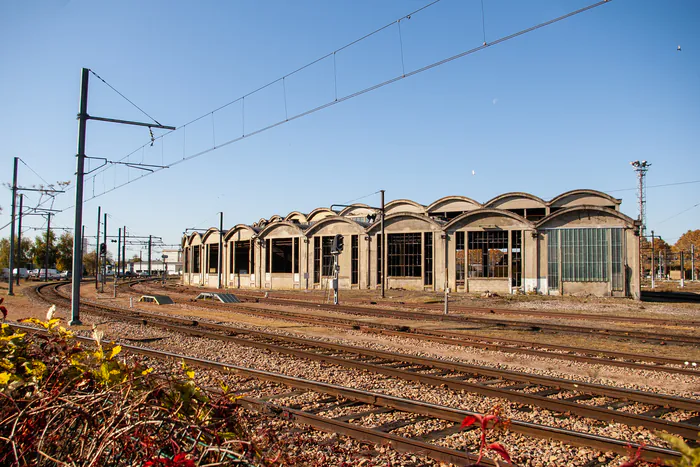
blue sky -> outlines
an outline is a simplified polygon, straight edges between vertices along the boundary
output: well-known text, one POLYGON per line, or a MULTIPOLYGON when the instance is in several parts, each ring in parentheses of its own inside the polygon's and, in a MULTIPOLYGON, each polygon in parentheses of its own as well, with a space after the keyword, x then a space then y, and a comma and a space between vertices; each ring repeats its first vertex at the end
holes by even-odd
MULTIPOLYGON (((110 235, 124 224, 132 234, 161 236, 166 243, 178 243, 185 228, 217 226, 219 210, 225 212, 225 227, 356 199, 385 188, 387 199, 409 198, 425 204, 447 195, 464 195, 483 202, 506 191, 526 191, 547 199, 574 188, 597 188, 623 199, 622 211, 636 218, 636 177, 628 162, 639 159, 653 162, 648 177, 648 226, 672 243, 686 230, 700 228, 700 207, 680 212, 700 203, 700 183, 650 188, 654 186, 699 180, 700 116, 700 2, 614 0, 605 5, 226 146, 113 190, 143 172, 116 166, 85 179, 85 222, 87 235, 94 235, 98 204, 109 216, 110 235)), ((148 1, 38 1, 0 2, 0 172, 3 183, 12 181, 12 157, 20 157, 19 180, 22 186, 67 180, 74 184, 80 68, 90 68, 161 123, 179 127, 199 117, 205 117, 137 151, 149 138, 147 129, 89 121, 86 154, 95 157, 127 161, 165 165, 367 87, 480 45, 494 40, 593 3, 579 0, 484 0, 484 29, 480 0, 443 0, 385 30, 258 92, 211 115, 214 110, 429 3, 424 1, 148 1)), ((145 121, 149 119, 92 75, 88 108, 91 115, 145 121)), ((74 191, 57 197, 53 208, 64 209, 51 224, 72 228, 74 191)), ((0 227, 10 222, 10 192, 2 188, 0 227)), ((44 221, 36 216, 24 224, 41 228, 44 221)), ((359 201, 379 204, 378 194, 359 201)), ((39 196, 27 192, 30 206, 39 196)))

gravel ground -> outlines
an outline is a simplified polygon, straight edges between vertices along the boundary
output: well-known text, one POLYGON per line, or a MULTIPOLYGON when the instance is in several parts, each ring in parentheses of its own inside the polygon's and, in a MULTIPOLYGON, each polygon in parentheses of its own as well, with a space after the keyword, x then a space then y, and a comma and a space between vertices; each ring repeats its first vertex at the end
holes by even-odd
MULTIPOLYGON (((589 419, 565 416, 535 407, 524 412, 518 409, 521 405, 502 400, 441 388, 436 388, 416 383, 403 381, 363 371, 352 370, 312 361, 303 361, 302 365, 298 359, 279 355, 267 351, 253 350, 233 344, 186 336, 123 323, 109 323, 105 328, 106 336, 127 335, 142 337, 158 336, 162 339, 149 344, 148 347, 179 353, 183 353, 269 371, 407 398, 479 412, 487 412, 497 404, 502 405, 506 417, 601 435, 621 439, 655 445, 664 444, 648 430, 589 419)), ((513 433, 498 437, 512 450, 519 465, 535 465, 532 448, 533 441, 513 433)), ((538 440, 534 445, 542 450, 544 458, 556 457, 559 465, 578 465, 576 450, 563 450, 557 452, 556 443, 549 441, 544 445, 538 440)), ((476 447, 471 437, 478 436, 475 431, 454 435, 447 440, 454 445, 476 447)), ((394 414, 381 414, 369 419, 393 421, 394 414)))
MULTIPOLYGON (((481 412, 485 412, 499 402, 503 405, 506 416, 542 424, 550 424, 637 442, 644 441, 650 444, 664 445, 647 430, 594 420, 566 417, 533 407, 523 413, 520 405, 466 393, 395 380, 384 376, 307 361, 299 365, 299 360, 232 344, 176 335, 163 331, 120 323, 101 323, 108 336, 128 336, 132 338, 163 337, 160 341, 148 345, 173 352, 193 354, 206 358, 302 377, 481 412)), ((387 336, 369 336, 358 331, 333 331, 334 337, 313 336, 328 342, 335 342, 496 367, 649 391, 658 391, 661 387, 665 393, 686 397, 700 398, 700 378, 649 371, 635 371, 601 365, 565 363, 556 360, 530 356, 521 357, 503 353, 387 336)), ((618 466, 618 456, 568 446, 549 440, 532 440, 511 432, 498 434, 498 440, 508 447, 518 465, 584 465, 595 457, 618 466)), ((431 461, 413 456, 404 456, 397 453, 309 430, 302 430, 310 445, 298 445, 299 452, 331 442, 349 446, 347 452, 371 452, 383 459, 379 464, 384 465, 391 461, 393 465, 437 465, 431 461)), ((289 388, 240 377, 236 383, 241 391, 252 396, 289 393, 289 388)), ((476 448, 477 431, 457 433, 440 441, 447 446, 476 448)), ((236 323, 239 327, 309 337, 298 329, 283 330, 273 327, 236 323)), ((435 428, 429 420, 402 429, 401 433, 417 435, 435 428)), ((294 403, 304 402, 313 405, 318 395, 304 395, 285 398, 294 403)), ((99 324, 102 320, 86 313, 82 316, 86 324, 99 324)), ((339 410, 342 415, 362 410, 354 407, 339 410)), ((327 465, 339 465, 337 456, 333 461, 327 465)), ((197 306, 183 305, 188 308, 196 310, 197 306)), ((380 414, 392 422, 390 415, 380 414)), ((626 407, 635 410, 636 403, 626 407)), ((286 427, 292 431, 300 428, 286 427)), ((329 455, 320 451, 319 456, 329 455)))

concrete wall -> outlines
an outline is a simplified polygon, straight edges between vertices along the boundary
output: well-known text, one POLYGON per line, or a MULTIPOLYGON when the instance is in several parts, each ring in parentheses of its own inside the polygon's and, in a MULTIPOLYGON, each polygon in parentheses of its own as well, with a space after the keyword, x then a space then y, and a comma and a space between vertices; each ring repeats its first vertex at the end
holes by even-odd
MULTIPOLYGON (((442 291, 446 286, 456 291, 455 233, 463 230, 467 241, 469 231, 507 230, 509 241, 509 278, 467 278, 458 291, 512 293, 512 231, 520 231, 522 242, 521 253, 522 269, 521 290, 526 292, 553 293, 589 293, 597 295, 611 295, 611 283, 562 283, 560 289, 548 290, 547 251, 548 233, 559 228, 625 228, 624 242, 625 290, 620 294, 638 298, 640 289, 639 280, 638 238, 634 221, 612 208, 604 207, 610 204, 610 197, 585 192, 562 196, 557 203, 574 205, 552 213, 536 224, 503 209, 543 207, 536 199, 514 194, 495 199, 492 204, 500 208, 481 208, 471 200, 458 197, 448 197, 433 204, 430 210, 467 211, 448 223, 432 220, 422 205, 404 199, 389 203, 384 223, 386 235, 397 233, 420 233, 431 232, 433 236, 433 285, 425 286, 425 246, 421 252, 422 260, 421 277, 385 277, 387 288, 442 291)), ((314 285, 313 238, 343 234, 346 248, 338 257, 340 267, 339 282, 341 288, 375 289, 381 286, 377 276, 377 243, 380 233, 379 219, 370 226, 348 219, 373 212, 371 208, 359 205, 344 210, 342 217, 327 209, 319 209, 309 215, 309 223, 295 223, 278 219, 273 223, 263 222, 264 228, 253 229, 247 226, 237 226, 224 235, 223 262, 224 286, 238 288, 308 289, 326 287, 325 279, 314 285), (266 241, 281 238, 299 238, 299 273, 274 273, 265 271, 265 259, 270 253, 265 247, 266 241), (230 257, 234 241, 251 240, 253 245, 254 269, 248 274, 240 275, 231 270, 230 257), (358 237, 358 284, 351 284, 351 250, 353 234, 358 237)), ((218 244, 218 229, 211 229, 203 237, 198 234, 183 238, 183 252, 188 255, 189 271, 183 272, 183 283, 216 287, 218 276, 207 272, 206 245, 218 244), (193 247, 201 244, 201 273, 192 273, 193 247)), ((383 247, 384 263, 388 266, 387 249, 383 247)), ((295 213, 290 216, 302 221, 304 214, 295 213)))

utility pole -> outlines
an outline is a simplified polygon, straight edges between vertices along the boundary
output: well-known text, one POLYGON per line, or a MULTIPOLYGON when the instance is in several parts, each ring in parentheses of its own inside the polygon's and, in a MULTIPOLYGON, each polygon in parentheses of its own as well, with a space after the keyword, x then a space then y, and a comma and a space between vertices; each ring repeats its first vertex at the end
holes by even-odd
POLYGON ((217 267, 218 275, 218 289, 222 289, 222 268, 223 260, 222 262, 223 254, 223 219, 224 213, 220 211, 220 217, 219 240, 218 263, 218 269, 217 267))
POLYGON ((96 258, 95 269, 95 287, 97 292, 99 285, 100 260, 100 253, 101 249, 99 239, 100 241, 100 224, 101 210, 101 206, 98 206, 97 219, 96 247, 95 254, 96 258))
POLYGON ((685 281, 684 260, 684 253, 682 249, 680 252, 680 288, 684 288, 685 281))
MULTIPOLYGON (((76 160, 77 167, 76 172, 76 188, 74 234, 73 251, 73 271, 79 270, 82 265, 82 252, 81 248, 82 236, 78 234, 82 226, 83 201, 84 170, 86 139, 86 125, 88 120, 94 120, 153 128, 176 130, 176 128, 159 124, 152 124, 137 122, 112 119, 90 116, 87 111, 89 76, 90 70, 84 67, 81 72, 81 89, 80 110, 78 115, 79 123, 78 142, 76 160)), ((80 306, 80 278, 78 274, 73 274, 72 285, 71 320, 68 325, 81 325, 79 316, 80 306)))
POLYGON ((80 283, 82 274, 76 274, 76 270, 82 272, 82 235, 77 234, 81 231, 82 223, 84 167, 86 139, 86 126, 88 118, 87 108, 88 96, 89 69, 83 68, 81 74, 81 97, 78 117, 79 121, 79 129, 76 160, 76 186, 75 209, 74 231, 73 254, 72 296, 71 307, 71 320, 68 325, 78 325, 82 324, 79 317, 80 295, 80 283))
POLYGON ((23 198, 23 194, 19 194, 20 199, 19 204, 18 222, 17 243, 18 250, 17 253, 17 264, 18 272, 16 280, 16 283, 19 287, 20 283, 20 269, 22 266, 22 247, 21 243, 22 239, 22 224, 23 198))
POLYGON ((150 277, 151 275, 151 264, 152 244, 152 237, 153 236, 149 235, 148 246, 148 273, 150 277))
MULTIPOLYGON (((84 257, 84 247, 85 231, 85 227, 86 226, 82 225, 81 230, 81 243, 80 248, 81 258, 84 257)), ((81 259, 80 269, 78 273, 81 279, 83 275, 84 271, 81 259)), ((72 275, 76 274, 76 270, 72 270, 72 275)))
POLYGON ((118 242, 117 255, 117 262, 115 274, 115 280, 117 275, 119 275, 122 258, 121 257, 121 242, 122 230, 120 227, 118 230, 118 239, 117 244, 118 242))
POLYGON ((387 247, 385 240, 385 225, 384 221, 385 215, 385 190, 380 190, 381 196, 381 247, 382 245, 380 262, 381 266, 381 297, 385 299, 385 284, 386 270, 384 258, 385 258, 387 247))
POLYGON ((652 229, 651 234, 651 266, 650 270, 651 274, 651 288, 654 289, 655 285, 655 281, 654 260, 654 232, 652 229))
MULTIPOLYGON (((106 278, 107 258, 107 213, 104 213, 104 229, 103 234, 104 256, 101 261, 102 265, 101 287, 100 292, 103 293, 104 291, 104 286, 106 278)), ((102 254, 102 247, 100 251, 102 254)))
POLYGON ((13 287, 14 252, 15 224, 15 214, 17 186, 18 157, 14 157, 14 164, 12 188, 11 220, 10 239, 9 266, 9 271, 8 296, 14 296, 13 287))
POLYGON ((126 234, 127 234, 126 230, 126 226, 123 227, 123 231, 124 241, 122 247, 122 259, 124 263, 123 266, 123 275, 126 271, 126 257, 125 255, 127 238, 126 234))
POLYGON ((694 281, 696 280, 695 265, 695 251, 694 244, 691 244, 691 280, 694 281))
POLYGON ((44 274, 45 281, 48 281, 48 268, 49 264, 50 242, 50 234, 51 216, 51 212, 48 212, 48 218, 46 239, 45 246, 45 276, 44 274))

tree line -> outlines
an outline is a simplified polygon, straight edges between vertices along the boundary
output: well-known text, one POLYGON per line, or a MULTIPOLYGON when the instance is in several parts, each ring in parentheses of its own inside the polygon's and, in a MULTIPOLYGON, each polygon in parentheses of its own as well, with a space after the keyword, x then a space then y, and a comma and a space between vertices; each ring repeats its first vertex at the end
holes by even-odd
MULTIPOLYGON (((61 271, 72 270, 73 250, 73 235, 66 231, 57 238, 54 231, 49 231, 48 267, 61 271)), ((15 250, 15 267, 31 269, 43 269, 46 263, 47 247, 47 233, 44 232, 33 240, 27 237, 21 237, 21 260, 17 265, 17 244, 15 250)), ((10 241, 3 237, 0 241, 0 269, 9 267, 10 241)), ((83 253, 83 265, 86 274, 94 274, 96 267, 96 250, 83 253)), ((107 253, 107 264, 115 264, 112 253, 107 253)))

